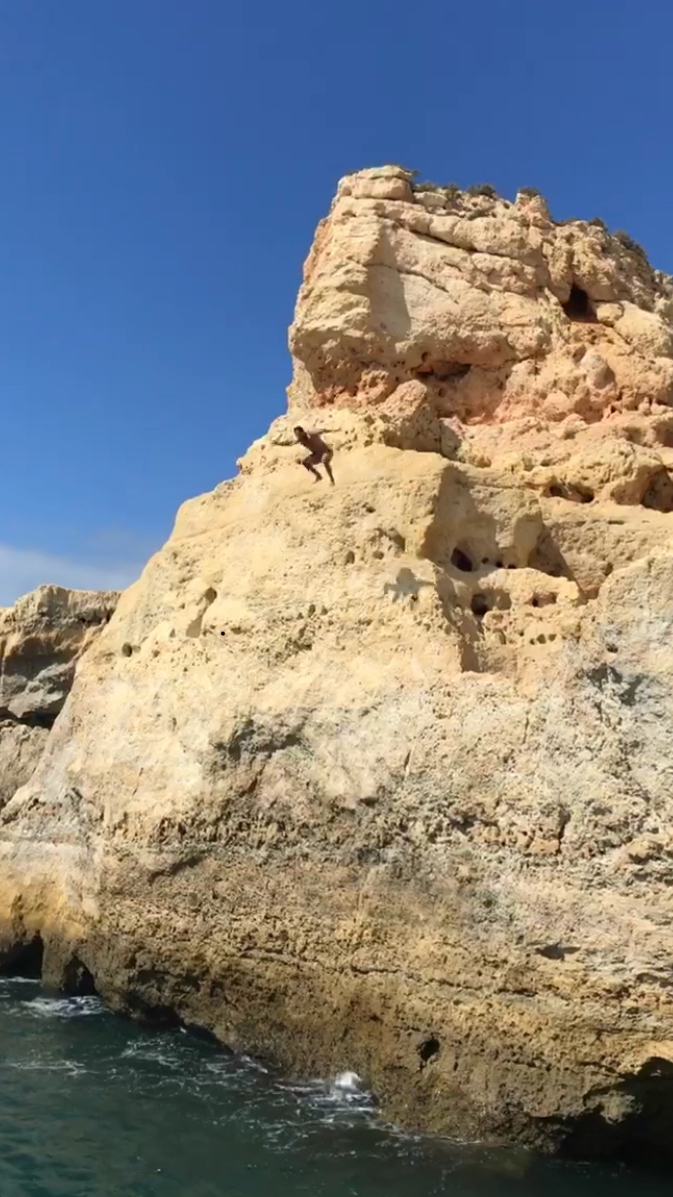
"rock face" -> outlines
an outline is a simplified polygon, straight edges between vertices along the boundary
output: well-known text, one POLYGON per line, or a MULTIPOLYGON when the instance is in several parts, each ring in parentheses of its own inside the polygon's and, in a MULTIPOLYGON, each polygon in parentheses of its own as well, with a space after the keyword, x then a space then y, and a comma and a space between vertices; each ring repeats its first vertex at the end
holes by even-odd
POLYGON ((0 609, 0 808, 29 779, 44 748, 48 733, 64 703, 71 686, 77 661, 101 628, 112 616, 118 597, 117 593, 76 592, 53 586, 43 586, 19 600, 12 608, 0 609))
POLYGON ((592 1153, 668 1150, 673 1139, 673 757, 673 482, 673 289, 631 242, 591 223, 553 224, 541 197, 520 194, 515 204, 449 189, 415 189, 409 173, 390 166, 345 178, 308 259, 291 336, 294 365, 289 412, 242 458, 238 478, 183 506, 169 542, 122 597, 112 621, 87 652, 37 771, 0 815, 0 926, 7 961, 42 947, 44 977, 63 985, 88 974, 116 1008, 208 1027, 223 1041, 305 1074, 354 1068, 374 1088, 388 1114, 409 1127, 592 1153), (298 422, 323 430, 336 450, 334 489, 298 469, 291 429, 298 422))

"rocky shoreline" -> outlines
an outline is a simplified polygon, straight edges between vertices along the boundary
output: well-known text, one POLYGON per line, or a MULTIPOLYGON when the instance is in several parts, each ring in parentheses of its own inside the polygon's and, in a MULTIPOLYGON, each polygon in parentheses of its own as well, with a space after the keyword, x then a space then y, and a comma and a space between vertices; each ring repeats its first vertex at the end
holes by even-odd
POLYGON ((390 1116, 407 1128, 587 1155, 671 1152, 673 1057, 672 904, 673 556, 673 281, 650 267, 639 248, 594 222, 554 223, 541 196, 521 193, 516 202, 416 184, 408 171, 389 166, 343 179, 329 216, 316 231, 290 335, 293 365, 288 411, 242 459, 237 477, 181 507, 171 539, 120 599, 43 589, 0 616, 0 950, 6 968, 29 966, 54 985, 98 993, 124 1013, 200 1026, 233 1048, 272 1059, 296 1076, 357 1070, 390 1116), (298 422, 321 430, 335 450, 336 487, 318 486, 298 467, 291 426, 298 422))

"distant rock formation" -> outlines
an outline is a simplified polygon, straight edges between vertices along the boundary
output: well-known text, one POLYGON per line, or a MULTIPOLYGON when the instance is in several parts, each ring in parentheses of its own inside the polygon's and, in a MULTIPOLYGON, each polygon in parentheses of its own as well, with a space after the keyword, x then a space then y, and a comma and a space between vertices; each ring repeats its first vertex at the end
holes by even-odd
POLYGON ((409 1127, 591 1154, 670 1151, 673 1140, 673 755, 673 285, 625 234, 611 235, 598 221, 554 224, 541 197, 522 192, 515 202, 415 184, 409 172, 390 166, 346 177, 310 251, 290 338, 294 364, 288 411, 241 460, 239 476, 181 507, 170 542, 151 561, 86 654, 36 772, 0 815, 0 947, 14 964, 39 941, 44 977, 57 984, 85 974, 117 1009, 206 1027, 231 1046, 274 1058, 292 1072, 327 1076, 355 1070, 396 1120, 409 1127), (336 488, 316 483, 297 465, 296 422, 321 430, 335 449, 336 488))
POLYGON ((44 747, 47 735, 64 703, 71 686, 77 661, 113 613, 119 594, 67 590, 56 586, 43 586, 19 600, 12 608, 0 608, 0 808, 30 778, 44 747))

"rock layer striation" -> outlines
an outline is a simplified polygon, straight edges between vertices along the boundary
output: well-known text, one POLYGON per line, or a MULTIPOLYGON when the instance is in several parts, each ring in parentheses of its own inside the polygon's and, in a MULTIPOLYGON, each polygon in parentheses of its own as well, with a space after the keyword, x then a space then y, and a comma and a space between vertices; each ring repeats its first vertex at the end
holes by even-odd
POLYGON ((521 193, 515 202, 415 185, 408 171, 388 166, 346 177, 309 253, 290 338, 294 364, 288 411, 242 459, 237 477, 181 507, 171 539, 120 601, 114 617, 88 649, 36 771, 0 814, 0 928, 6 959, 40 941, 45 978, 63 985, 86 974, 117 1009, 206 1027, 229 1045, 268 1057, 299 1074, 357 1069, 391 1115, 408 1127, 586 1153, 669 1150, 673 1125, 673 834, 673 647, 673 285, 630 240, 592 222, 553 223, 542 197, 521 193), (298 466, 293 423, 322 430, 335 448, 336 488, 314 483, 298 466))

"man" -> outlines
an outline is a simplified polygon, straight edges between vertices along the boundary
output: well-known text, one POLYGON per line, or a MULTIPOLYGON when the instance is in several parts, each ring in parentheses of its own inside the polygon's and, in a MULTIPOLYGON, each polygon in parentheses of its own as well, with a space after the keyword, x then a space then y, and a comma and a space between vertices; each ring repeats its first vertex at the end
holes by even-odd
POLYGON ((333 450, 326 444, 318 433, 305 431, 303 427, 297 425, 294 429, 296 440, 311 452, 309 456, 302 460, 301 464, 314 475, 315 481, 321 481, 322 477, 316 468, 319 464, 323 465, 332 485, 334 485, 334 479, 330 464, 333 457, 333 450))

